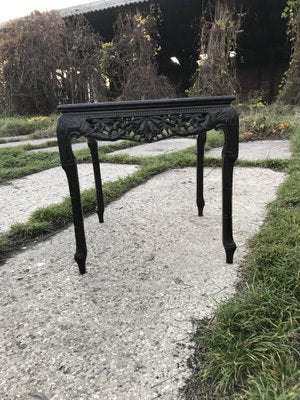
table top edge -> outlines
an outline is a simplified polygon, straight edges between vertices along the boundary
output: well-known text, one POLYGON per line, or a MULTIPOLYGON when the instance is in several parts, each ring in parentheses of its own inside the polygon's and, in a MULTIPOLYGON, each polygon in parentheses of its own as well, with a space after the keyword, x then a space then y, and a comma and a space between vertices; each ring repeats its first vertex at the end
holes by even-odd
POLYGON ((156 108, 163 109, 173 108, 206 107, 204 106, 213 107, 229 107, 236 98, 233 96, 212 96, 210 97, 195 97, 181 98, 167 99, 149 100, 127 101, 119 101, 95 103, 60 104, 57 108, 58 112, 63 114, 70 113, 74 114, 79 113, 96 112, 140 110, 144 110, 156 108))

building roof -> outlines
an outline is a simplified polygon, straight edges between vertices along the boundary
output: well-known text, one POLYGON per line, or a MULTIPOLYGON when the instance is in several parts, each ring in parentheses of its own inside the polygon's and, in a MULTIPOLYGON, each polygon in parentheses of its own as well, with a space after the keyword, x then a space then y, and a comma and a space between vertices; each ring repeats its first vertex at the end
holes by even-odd
POLYGON ((66 17, 75 15, 91 13, 97 11, 103 10, 111 8, 115 8, 125 6, 130 4, 146 2, 150 0, 101 0, 85 4, 66 8, 60 9, 59 12, 62 17, 66 17))

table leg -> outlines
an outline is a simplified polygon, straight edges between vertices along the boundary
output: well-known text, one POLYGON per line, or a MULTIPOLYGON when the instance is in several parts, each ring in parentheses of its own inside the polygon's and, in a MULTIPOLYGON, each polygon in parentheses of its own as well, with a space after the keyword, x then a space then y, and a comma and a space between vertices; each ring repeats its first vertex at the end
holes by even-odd
POLYGON ((199 216, 203 216, 203 211, 205 204, 203 193, 203 182, 204 170, 203 166, 204 156, 204 148, 206 140, 207 133, 205 132, 204 132, 197 135, 197 172, 196 176, 197 184, 197 199, 196 199, 198 210, 198 214, 199 216))
POLYGON ((223 200, 222 198, 223 210, 223 243, 226 254, 226 261, 229 265, 233 263, 233 256, 236 249, 236 245, 233 239, 232 226, 232 190, 233 170, 234 164, 238 156, 239 138, 239 120, 236 111, 232 109, 226 125, 224 128, 225 141, 222 153, 223 164, 222 165, 222 192, 223 200))
POLYGON ((82 209, 78 173, 77 166, 75 157, 72 151, 71 141, 75 133, 70 133, 63 128, 63 123, 59 122, 57 133, 61 164, 66 174, 68 181, 71 201, 74 225, 75 232, 76 250, 74 257, 79 267, 80 274, 84 274, 86 271, 85 265, 86 263, 87 251, 85 235, 82 209))
POLYGON ((100 223, 104 222, 103 218, 104 212, 104 204, 103 193, 101 176, 100 165, 99 157, 98 152, 98 145, 96 140, 94 139, 89 138, 88 141, 88 146, 89 146, 92 158, 94 173, 96 190, 97 200, 97 209, 96 209, 100 223))

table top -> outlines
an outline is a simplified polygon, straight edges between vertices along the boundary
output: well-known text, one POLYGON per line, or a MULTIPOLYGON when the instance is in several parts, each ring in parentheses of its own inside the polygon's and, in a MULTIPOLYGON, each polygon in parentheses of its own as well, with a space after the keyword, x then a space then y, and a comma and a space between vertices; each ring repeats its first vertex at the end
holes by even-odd
POLYGON ((113 141, 121 139, 149 142, 160 140, 174 136, 187 136, 199 134, 206 131, 223 127, 236 118, 236 113, 231 105, 235 97, 231 96, 216 96, 212 97, 197 97, 169 99, 131 101, 73 104, 59 105, 58 109, 62 114, 58 122, 58 136, 76 132, 90 138, 101 140, 108 140, 113 141))
POLYGON ((127 101, 119 101, 95 103, 84 103, 59 105, 56 109, 63 114, 72 114, 108 113, 115 113, 130 112, 134 111, 139 112, 154 110, 153 111, 159 110, 162 112, 169 112, 176 111, 181 108, 185 111, 196 108, 215 109, 230 107, 231 103, 235 100, 235 96, 212 96, 210 97, 194 97, 169 99, 149 100, 127 101))

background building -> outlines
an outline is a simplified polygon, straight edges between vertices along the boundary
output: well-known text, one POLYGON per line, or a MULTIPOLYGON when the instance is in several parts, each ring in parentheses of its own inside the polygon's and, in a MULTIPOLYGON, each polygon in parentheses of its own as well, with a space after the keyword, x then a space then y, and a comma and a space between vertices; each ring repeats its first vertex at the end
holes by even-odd
MULTIPOLYGON (((262 90, 264 94, 265 100, 271 100, 276 94, 284 72, 287 68, 290 54, 290 48, 286 36, 286 22, 280 17, 286 4, 286 0, 236 0, 236 7, 238 11, 242 9, 245 14, 243 21, 243 31, 240 35, 237 51, 237 60, 238 74, 241 87, 241 96, 246 97, 249 91, 262 90)), ((178 94, 183 95, 185 90, 189 87, 191 79, 197 67, 198 51, 199 21, 208 0, 157 0, 162 12, 162 22, 160 28, 161 45, 162 49, 159 58, 159 71, 167 76, 176 85, 178 94), (175 57, 179 60, 180 65, 173 63, 170 57, 175 57)), ((119 12, 133 11, 137 9, 147 12, 153 0, 104 0, 59 10, 63 18, 71 18, 76 15, 84 15, 104 40, 110 41, 113 36, 113 26, 119 12)))

